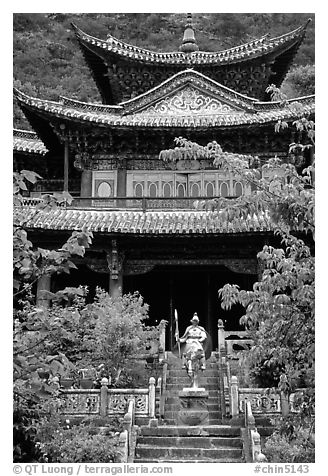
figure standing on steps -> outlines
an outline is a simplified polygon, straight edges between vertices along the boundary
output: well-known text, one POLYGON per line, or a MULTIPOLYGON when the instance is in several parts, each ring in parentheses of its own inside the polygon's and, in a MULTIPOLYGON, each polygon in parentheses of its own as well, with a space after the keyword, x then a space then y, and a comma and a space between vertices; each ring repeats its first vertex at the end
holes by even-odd
POLYGON ((178 341, 185 344, 183 351, 183 355, 185 360, 184 365, 186 368, 189 376, 192 378, 198 374, 198 370, 205 370, 205 354, 203 346, 207 338, 206 332, 204 328, 199 325, 199 319, 196 312, 191 320, 192 325, 188 326, 183 336, 178 341))

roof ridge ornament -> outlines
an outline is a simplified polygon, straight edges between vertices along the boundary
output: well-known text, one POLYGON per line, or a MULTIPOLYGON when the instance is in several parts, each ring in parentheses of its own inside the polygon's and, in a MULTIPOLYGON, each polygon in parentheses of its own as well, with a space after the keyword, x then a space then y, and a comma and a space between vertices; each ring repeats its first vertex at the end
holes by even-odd
POLYGON ((184 36, 183 37, 182 44, 179 49, 183 52, 186 53, 191 53, 199 50, 199 47, 196 42, 195 35, 192 23, 192 14, 188 12, 187 17, 187 22, 185 26, 184 36))

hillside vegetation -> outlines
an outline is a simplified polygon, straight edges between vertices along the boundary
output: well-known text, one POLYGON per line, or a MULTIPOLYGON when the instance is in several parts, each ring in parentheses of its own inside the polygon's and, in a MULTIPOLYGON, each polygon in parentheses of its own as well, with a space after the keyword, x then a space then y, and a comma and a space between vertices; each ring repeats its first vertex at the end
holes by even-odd
MULTIPOLYGON (((17 88, 30 95, 46 99, 57 100, 60 95, 71 97, 83 101, 100 102, 100 96, 79 48, 71 26, 71 21, 91 35, 103 39, 109 34, 126 42, 152 50, 161 51, 177 51, 181 43, 186 19, 185 14, 125 13, 99 14, 73 13, 69 14, 31 14, 22 13, 13 15, 14 41, 14 84, 17 88)), ((305 23, 309 17, 313 20, 308 27, 307 35, 296 57, 293 68, 287 77, 284 86, 289 97, 314 93, 314 15, 305 13, 297 14, 274 13, 268 14, 196 14, 192 15, 197 42, 201 50, 216 51, 239 45, 267 34, 273 37, 286 33, 305 23)), ((14 112, 14 126, 20 128, 29 128, 28 123, 16 106, 14 112)))

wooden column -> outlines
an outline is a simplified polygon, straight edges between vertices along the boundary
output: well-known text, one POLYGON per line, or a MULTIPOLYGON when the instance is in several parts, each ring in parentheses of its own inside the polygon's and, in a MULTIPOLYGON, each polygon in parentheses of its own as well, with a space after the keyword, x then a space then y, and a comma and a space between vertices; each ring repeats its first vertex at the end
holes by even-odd
POLYGON ((109 291, 110 295, 114 298, 122 295, 123 289, 123 254, 118 252, 118 244, 116 239, 112 239, 112 248, 110 252, 107 256, 108 266, 110 271, 109 286, 109 291))
POLYGON ((86 169, 82 171, 81 178, 81 187, 80 192, 81 198, 90 197, 92 196, 92 170, 91 170, 86 169))
POLYGON ((123 160, 120 160, 117 172, 117 196, 120 197, 126 197, 127 180, 126 159, 121 159, 123 160))
POLYGON ((60 127, 64 137, 64 172, 63 170, 64 180, 63 191, 69 192, 68 191, 68 185, 69 165, 69 146, 67 134, 67 129, 65 124, 61 122, 60 127))
POLYGON ((170 315, 169 330, 169 334, 170 350, 172 350, 174 346, 174 337, 173 339, 175 329, 173 329, 174 316, 173 303, 173 291, 174 287, 173 278, 174 277, 170 276, 169 284, 170 304, 170 315))
POLYGON ((208 270, 207 275, 207 330, 209 334, 212 334, 214 325, 213 327, 211 320, 211 287, 210 289, 211 281, 210 273, 208 270))
POLYGON ((51 276, 46 274, 43 274, 39 279, 37 283, 37 292, 36 303, 38 307, 48 308, 49 306, 49 302, 48 298, 44 297, 42 291, 50 291, 51 285, 51 276))

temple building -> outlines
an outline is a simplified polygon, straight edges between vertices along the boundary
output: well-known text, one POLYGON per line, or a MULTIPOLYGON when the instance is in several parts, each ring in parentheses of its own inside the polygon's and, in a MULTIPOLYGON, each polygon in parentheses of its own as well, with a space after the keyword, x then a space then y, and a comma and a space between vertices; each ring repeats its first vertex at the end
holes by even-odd
POLYGON ((224 152, 254 156, 262 163, 274 156, 289 161, 289 143, 306 140, 291 127, 275 132, 275 124, 280 120, 290 124, 300 117, 314 118, 314 95, 290 100, 285 103, 271 102, 266 90, 270 84, 281 85, 306 33, 306 25, 276 38, 263 37, 240 46, 217 52, 200 52, 189 16, 182 42, 178 52, 160 53, 133 46, 109 36, 104 40, 90 36, 73 24, 74 33, 100 94, 101 104, 87 103, 64 97, 52 101, 31 97, 18 90, 13 91, 18 103, 34 131, 14 131, 14 166, 16 170, 28 169, 36 171, 43 177, 31 190, 23 206, 15 209, 16 219, 26 224, 31 241, 40 247, 59 248, 72 232, 85 226, 94 233, 93 243, 83 259, 75 261, 78 269, 70 274, 41 278, 38 289, 60 290, 66 286, 89 285, 91 299, 98 285, 113 294, 139 291, 150 306, 150 323, 168 320, 167 349, 173 344, 174 309, 178 310, 182 328, 188 323, 194 312, 198 313, 201 323, 213 337, 215 348, 218 317, 223 320, 227 331, 242 331, 239 321, 242 311, 237 306, 229 311, 222 311, 217 290, 228 282, 250 290, 260 272, 256 256, 265 243, 275 243, 271 225, 264 215, 230 219, 221 211, 195 209, 195 200, 207 200, 216 197, 235 197, 252 192, 250 186, 213 165, 212 161, 204 159, 169 162, 162 160, 160 152, 175 147, 174 138, 183 137, 203 145, 215 140, 220 144, 224 152), (69 191, 74 198, 73 202, 51 211, 35 213, 35 205, 41 194, 60 190, 69 191), (297 101, 297 108, 290 107, 297 101))

